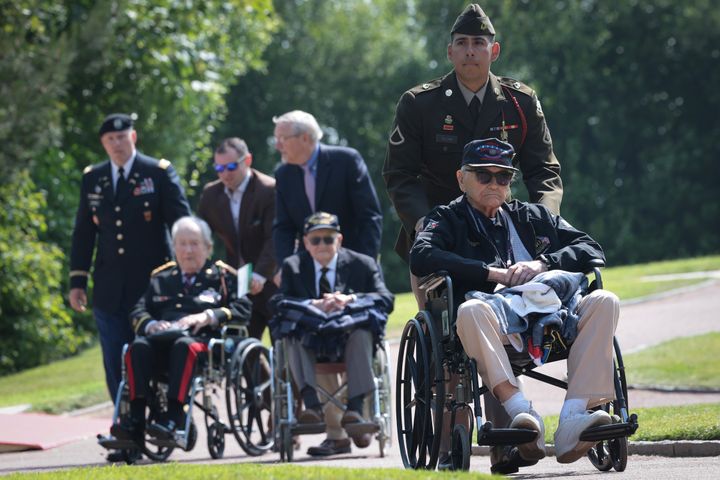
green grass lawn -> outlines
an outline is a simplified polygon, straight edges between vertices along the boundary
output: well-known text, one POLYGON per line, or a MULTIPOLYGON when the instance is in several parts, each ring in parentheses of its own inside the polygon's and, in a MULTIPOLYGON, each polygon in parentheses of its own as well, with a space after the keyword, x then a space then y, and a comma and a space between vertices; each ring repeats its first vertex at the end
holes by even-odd
POLYGON ((720 364, 717 359, 717 354, 720 350, 720 331, 697 336, 674 339, 638 352, 624 356, 627 378, 629 384, 637 386, 659 386, 716 389, 720 389, 720 364))
POLYGON ((265 480, 281 479, 286 480, 311 480, 315 479, 338 480, 354 480, 360 478, 364 480, 420 480, 445 479, 489 480, 497 477, 488 474, 461 472, 439 472, 435 471, 391 469, 354 469, 338 467, 316 467, 292 465, 268 465, 246 464, 218 465, 190 465, 171 463, 139 467, 133 466, 78 468, 51 472, 8 475, 7 479, 23 479, 83 480, 89 478, 94 480, 115 479, 150 480, 164 480, 168 478, 181 478, 187 480, 199 479, 227 480, 242 479, 265 480))

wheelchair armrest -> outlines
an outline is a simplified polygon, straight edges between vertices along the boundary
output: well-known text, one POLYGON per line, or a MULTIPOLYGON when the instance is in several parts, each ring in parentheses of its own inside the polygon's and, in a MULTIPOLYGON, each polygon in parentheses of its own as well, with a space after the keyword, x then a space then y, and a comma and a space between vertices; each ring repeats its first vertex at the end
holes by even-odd
POLYGON ((588 262, 588 266, 593 268, 601 268, 605 266, 605 262, 601 259, 593 259, 588 262))
POLYGON ((423 277, 419 279, 418 286, 419 289, 428 292, 433 290, 439 285, 443 283, 448 276, 448 272, 443 270, 439 271, 423 277))
POLYGON ((595 287, 602 290, 603 286, 602 277, 600 269, 605 266, 605 262, 601 259, 593 259, 588 262, 588 267, 590 267, 586 273, 593 272, 595 279, 593 282, 595 287))

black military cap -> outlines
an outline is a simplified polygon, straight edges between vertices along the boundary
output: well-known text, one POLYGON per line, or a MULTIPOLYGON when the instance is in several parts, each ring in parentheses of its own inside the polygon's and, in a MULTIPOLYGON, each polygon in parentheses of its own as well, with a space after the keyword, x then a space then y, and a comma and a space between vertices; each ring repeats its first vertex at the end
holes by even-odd
POLYGON ((305 221, 304 228, 304 234, 307 234, 315 230, 324 229, 329 229, 340 233, 340 228, 338 218, 336 215, 320 211, 308 216, 305 221))
POLYGON ((506 142, 493 138, 470 141, 464 148, 461 166, 470 168, 497 167, 517 172, 518 170, 512 166, 512 161, 515 155, 514 149, 512 145, 506 142))
POLYGON ((478 4, 469 4, 457 18, 451 30, 451 34, 457 33, 476 36, 485 35, 495 36, 495 32, 494 28, 489 18, 484 12, 478 4))
POLYGON ((132 116, 121 113, 114 113, 107 116, 104 120, 99 130, 99 136, 101 136, 105 133, 110 132, 114 132, 126 130, 132 128, 134 123, 132 116))

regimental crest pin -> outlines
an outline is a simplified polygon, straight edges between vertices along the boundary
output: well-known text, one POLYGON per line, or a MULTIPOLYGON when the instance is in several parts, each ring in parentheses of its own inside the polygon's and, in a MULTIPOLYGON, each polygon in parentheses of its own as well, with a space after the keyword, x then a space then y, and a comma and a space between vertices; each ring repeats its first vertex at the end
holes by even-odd
POLYGON ((453 131, 454 129, 453 120, 454 122, 452 115, 447 114, 444 120, 443 130, 448 131, 453 131))

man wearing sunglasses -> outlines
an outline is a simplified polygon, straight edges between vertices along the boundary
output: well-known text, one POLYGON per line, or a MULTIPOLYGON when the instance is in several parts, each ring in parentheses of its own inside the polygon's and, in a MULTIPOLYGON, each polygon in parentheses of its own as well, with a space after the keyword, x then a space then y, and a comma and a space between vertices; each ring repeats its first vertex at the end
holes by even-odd
MULTIPOLYGON (((509 200, 510 183, 516 171, 512 162, 515 153, 512 145, 493 138, 469 142, 464 148, 461 167, 455 174, 462 196, 430 212, 410 251, 410 265, 413 275, 424 276, 444 269, 453 277, 453 294, 460 304, 457 314, 456 329, 466 353, 477 361, 479 374, 512 420, 510 427, 531 429, 538 432, 537 440, 517 447, 523 465, 533 464, 545 456, 543 421, 519 389, 510 364, 511 358, 503 346, 511 343, 511 336, 489 303, 475 298, 465 301, 467 292, 477 291, 493 294, 498 284, 510 287, 526 284, 542 272, 557 270, 580 273, 590 270, 590 260, 605 259, 601 247, 587 234, 576 229, 542 205, 509 200)), ((610 423, 610 417, 605 411, 591 412, 585 410, 614 399, 612 341, 619 314, 619 303, 615 294, 602 290, 594 290, 579 302, 577 332, 568 360, 569 386, 555 439, 557 461, 570 464, 584 455, 594 443, 579 441, 580 433, 588 428, 610 423)), ((514 354, 519 354, 527 361, 528 353, 521 345, 514 354)), ((447 456, 447 445, 441 444, 441 464, 447 456)))
POLYGON ((236 268, 252 262, 253 272, 249 296, 253 305, 249 329, 250 336, 260 339, 270 317, 267 302, 277 289, 272 280, 276 265, 272 242, 272 228, 275 204, 275 179, 252 168, 252 156, 245 142, 241 138, 233 137, 222 140, 214 152, 213 167, 219 178, 205 186, 198 205, 198 212, 224 244, 227 263, 236 268))
MULTIPOLYGON (((375 259, 342 247, 343 237, 337 216, 324 212, 317 212, 307 218, 303 230, 303 241, 305 249, 285 259, 282 266, 281 295, 274 297, 273 302, 288 299, 305 302, 328 314, 341 312, 352 303, 370 300, 381 316, 386 316, 393 310, 394 298, 385 286, 375 259)), ((354 441, 357 446, 367 447, 371 440, 371 432, 377 428, 363 417, 363 408, 366 398, 374 389, 372 366, 373 344, 373 333, 370 328, 357 328, 348 332, 343 359, 347 369, 348 398, 347 409, 340 421, 340 429, 353 423, 354 441)), ((315 373, 315 352, 305 347, 303 339, 290 338, 288 356, 293 377, 299 389, 305 408, 297 417, 300 424, 322 424, 323 418, 328 419, 328 428, 335 419, 324 416, 317 390, 318 380, 315 373)), ((345 435, 339 435, 328 430, 328 438, 319 446, 312 447, 307 451, 311 455, 323 456, 351 452, 350 439, 345 435)), ((337 386, 329 390, 321 384, 327 391, 337 391, 337 386)), ((329 401, 325 409, 333 405, 329 401)))

